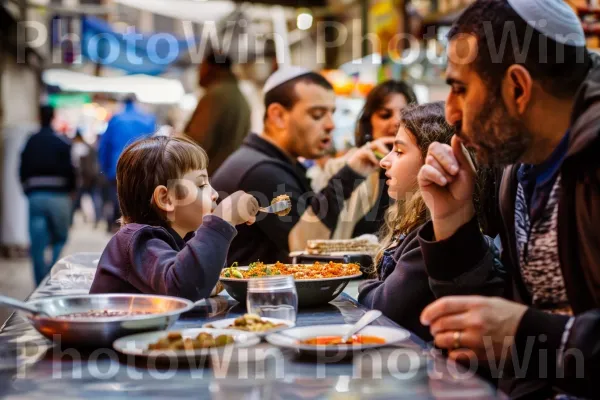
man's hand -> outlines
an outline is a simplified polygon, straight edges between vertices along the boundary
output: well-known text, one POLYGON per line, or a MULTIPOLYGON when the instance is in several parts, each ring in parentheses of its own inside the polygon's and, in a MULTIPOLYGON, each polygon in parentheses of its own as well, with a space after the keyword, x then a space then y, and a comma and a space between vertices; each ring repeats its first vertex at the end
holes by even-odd
POLYGON ((421 321, 424 325, 429 326, 436 345, 441 348, 450 350, 449 357, 453 359, 469 359, 474 355, 480 360, 499 359, 512 346, 517 329, 523 315, 528 308, 524 305, 512 302, 499 298, 472 296, 448 296, 440 299, 426 307, 421 314, 421 321))
POLYGON ((257 200, 253 196, 242 191, 238 191, 223 200, 217 207, 213 213, 213 215, 217 216, 235 226, 243 224, 252 225, 256 220, 256 216, 259 210, 259 205, 257 200))
POLYGON ((425 162, 418 175, 418 181, 423 198, 431 214, 436 240, 443 240, 451 236, 463 225, 473 218, 475 214, 473 203, 473 196, 476 174, 474 165, 467 151, 458 137, 453 136, 451 146, 436 142, 432 143, 429 147, 425 162))
POLYGON ((376 156, 375 152, 379 153, 384 156, 390 152, 389 148, 386 145, 394 144, 395 138, 393 137, 384 137, 368 143, 361 147, 350 156, 347 163, 355 172, 365 177, 366 177, 375 172, 380 168, 380 162, 376 156))

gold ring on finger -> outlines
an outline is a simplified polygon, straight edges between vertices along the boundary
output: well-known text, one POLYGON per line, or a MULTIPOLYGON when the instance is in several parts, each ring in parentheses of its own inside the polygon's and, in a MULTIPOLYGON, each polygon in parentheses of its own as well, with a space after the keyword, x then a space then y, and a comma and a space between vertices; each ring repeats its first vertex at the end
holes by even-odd
POLYGON ((462 332, 460 331, 455 331, 453 335, 453 345, 454 349, 457 349, 461 348, 461 340, 462 332))

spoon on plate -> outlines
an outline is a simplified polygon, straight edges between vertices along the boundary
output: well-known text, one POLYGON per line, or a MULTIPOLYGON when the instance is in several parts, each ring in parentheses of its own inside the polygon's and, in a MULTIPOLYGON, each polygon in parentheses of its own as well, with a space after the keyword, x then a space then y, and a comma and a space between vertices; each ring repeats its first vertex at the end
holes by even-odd
POLYGON ((342 343, 346 343, 352 336, 356 334, 372 322, 374 321, 382 315, 382 312, 378 310, 370 310, 363 315, 342 337, 340 341, 342 343))
POLYGON ((35 316, 37 315, 44 316, 48 317, 49 315, 45 312, 36 308, 32 307, 26 303, 10 297, 0 295, 0 305, 3 305, 29 313, 35 316))
MULTIPOLYGON (((351 326, 344 336, 340 339, 339 343, 336 340, 336 344, 346 344, 351 337, 356 334, 371 323, 382 315, 382 312, 378 310, 370 310, 363 315, 355 324, 351 326)), ((284 330, 271 334, 289 339, 287 340, 292 339, 294 343, 300 343, 302 338, 290 335, 284 330)))

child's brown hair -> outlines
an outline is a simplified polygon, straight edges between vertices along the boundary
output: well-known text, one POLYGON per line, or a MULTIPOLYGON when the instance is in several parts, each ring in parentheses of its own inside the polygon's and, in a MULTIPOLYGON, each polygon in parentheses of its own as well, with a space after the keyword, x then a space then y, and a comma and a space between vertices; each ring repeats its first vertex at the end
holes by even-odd
POLYGON ((167 224, 166 215, 154 204, 153 195, 156 187, 162 185, 169 187, 172 182, 182 178, 189 171, 206 169, 208 164, 208 156, 202 148, 188 137, 184 136, 167 137, 163 136, 156 136, 137 141, 128 146, 120 156, 117 166, 117 190, 122 215, 121 224, 136 223, 163 226, 167 224))

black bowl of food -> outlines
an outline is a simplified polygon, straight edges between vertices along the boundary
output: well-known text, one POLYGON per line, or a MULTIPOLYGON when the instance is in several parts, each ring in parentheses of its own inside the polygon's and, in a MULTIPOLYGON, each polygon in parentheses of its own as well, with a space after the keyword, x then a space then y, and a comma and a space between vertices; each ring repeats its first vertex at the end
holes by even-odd
POLYGON ((258 262, 247 266, 239 267, 236 263, 222 271, 220 281, 230 295, 240 303, 245 304, 249 280, 256 278, 283 275, 290 275, 294 277, 299 307, 312 307, 326 304, 336 298, 344 289, 349 281, 362 275, 359 264, 345 264, 332 262, 324 263, 316 262, 312 264, 285 264, 281 263, 267 264, 258 262))

